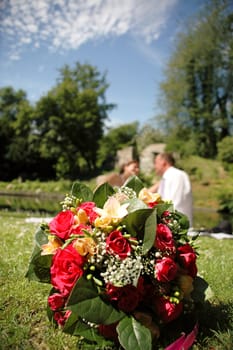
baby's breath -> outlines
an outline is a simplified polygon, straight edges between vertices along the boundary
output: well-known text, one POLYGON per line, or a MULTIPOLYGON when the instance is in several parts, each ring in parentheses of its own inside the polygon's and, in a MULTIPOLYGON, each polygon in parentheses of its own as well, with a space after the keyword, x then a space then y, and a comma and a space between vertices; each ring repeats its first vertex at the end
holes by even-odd
POLYGON ((106 241, 105 243, 106 238, 105 233, 98 229, 94 229, 93 232, 93 239, 95 240, 96 244, 96 254, 89 259, 91 260, 89 260, 91 264, 97 264, 99 265, 104 260, 106 253, 106 241))
POLYGON ((134 257, 130 256, 122 260, 116 256, 110 256, 108 260, 105 261, 106 271, 101 274, 105 282, 105 283, 109 283, 115 286, 121 287, 130 284, 136 286, 141 271, 143 267, 140 256, 134 257))
POLYGON ((122 186, 122 187, 118 189, 118 193, 123 193, 121 194, 127 195, 125 196, 129 199, 137 198, 137 194, 136 193, 133 189, 126 186, 122 186))
POLYGON ((75 196, 71 195, 69 195, 67 194, 63 201, 61 203, 63 211, 68 210, 72 207, 76 207, 77 205, 77 198, 75 196))
POLYGON ((142 276, 143 274, 147 275, 154 276, 154 269, 155 263, 157 256, 157 252, 149 252, 149 254, 145 256, 142 257, 142 265, 143 263, 142 276))

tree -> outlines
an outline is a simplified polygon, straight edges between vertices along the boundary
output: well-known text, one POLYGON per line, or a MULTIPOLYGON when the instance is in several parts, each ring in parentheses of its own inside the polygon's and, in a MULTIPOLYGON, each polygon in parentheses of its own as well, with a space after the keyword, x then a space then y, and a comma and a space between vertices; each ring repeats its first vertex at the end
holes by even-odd
POLYGON ((218 143, 218 156, 219 160, 223 163, 225 169, 227 170, 231 168, 233 168, 233 136, 228 136, 224 138, 219 142, 218 143))
POLYGON ((101 141, 99 153, 99 161, 101 166, 107 170, 113 168, 115 164, 117 151, 125 147, 130 146, 135 146, 136 141, 136 137, 138 130, 138 122, 132 122, 134 123, 125 124, 114 128, 110 128, 104 136, 101 141))
POLYGON ((161 85, 161 91, 163 95, 163 106, 166 112, 163 116, 163 126, 173 140, 181 136, 181 144, 184 136, 185 140, 185 147, 191 144, 193 151, 201 156, 208 157, 215 157, 217 153, 217 142, 231 133, 232 123, 233 72, 233 14, 228 1, 224 0, 211 0, 206 6, 194 23, 187 27, 187 31, 179 36, 176 44, 176 48, 168 63, 164 81, 161 85))
POLYGON ((136 135, 136 140, 138 147, 139 151, 142 151, 143 149, 151 144, 156 143, 163 143, 165 140, 163 133, 158 129, 155 127, 153 127, 153 121, 150 122, 152 123, 144 124, 142 127, 139 131, 137 137, 136 135))
POLYGON ((108 117, 108 113, 115 105, 106 103, 105 93, 109 85, 106 82, 106 74, 101 74, 96 67, 86 64, 76 63, 74 70, 68 66, 64 66, 60 71, 57 85, 37 102, 35 116, 35 128, 38 138, 41 140, 40 147, 41 156, 49 160, 54 167, 58 177, 66 177, 77 178, 86 168, 86 172, 94 172, 97 166, 97 158, 100 141, 103 135, 104 129, 104 123, 108 117))
POLYGON ((31 168, 29 164, 33 158, 29 154, 29 143, 30 145, 29 137, 31 129, 31 121, 30 117, 32 112, 32 109, 26 97, 26 93, 22 90, 15 91, 12 87, 5 87, 0 89, 0 160, 1 164, 0 177, 4 180, 9 180, 20 175, 20 176, 27 171, 27 167, 31 168))

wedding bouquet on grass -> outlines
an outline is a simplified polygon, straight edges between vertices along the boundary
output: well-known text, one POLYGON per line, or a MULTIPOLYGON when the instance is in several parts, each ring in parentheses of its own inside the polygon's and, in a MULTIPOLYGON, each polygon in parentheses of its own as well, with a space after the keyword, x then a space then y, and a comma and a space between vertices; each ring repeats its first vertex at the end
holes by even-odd
POLYGON ((74 183, 70 194, 65 196, 61 210, 48 224, 43 223, 35 235, 35 245, 26 275, 28 279, 52 284, 52 288, 48 298, 47 310, 49 319, 65 332, 78 337, 78 344, 83 349, 109 349, 144 350, 157 349, 168 345, 167 349, 189 349, 196 337, 195 300, 200 300, 200 291, 197 274, 197 253, 192 241, 187 237, 188 222, 186 217, 173 209, 172 203, 164 201, 157 193, 150 193, 137 177, 133 177, 120 188, 113 188, 106 183, 97 188, 93 193, 90 188, 81 183, 74 183), (173 342, 182 331, 178 326, 186 324, 187 315, 191 315, 192 327, 188 336, 183 335, 173 342), (179 322, 184 318, 185 322, 179 322), (173 331, 177 328, 178 333, 173 331))

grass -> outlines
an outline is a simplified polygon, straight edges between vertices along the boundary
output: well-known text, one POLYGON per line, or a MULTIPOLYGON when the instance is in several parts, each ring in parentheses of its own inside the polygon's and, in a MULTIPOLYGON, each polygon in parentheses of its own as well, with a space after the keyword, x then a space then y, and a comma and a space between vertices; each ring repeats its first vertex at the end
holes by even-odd
POLYGON ((224 170, 223 167, 219 161, 201 158, 196 156, 193 156, 186 159, 181 162, 181 166, 185 169, 190 176, 191 181, 193 190, 194 202, 194 207, 203 207, 207 208, 218 209, 219 205, 218 198, 221 193, 232 193, 233 183, 233 178, 232 173, 224 170))
POLYGON ((193 349, 226 350, 231 350, 233 342, 233 298, 232 294, 233 286, 233 270, 232 272, 233 258, 232 252, 233 244, 233 240, 218 240, 207 237, 200 237, 197 242, 199 249, 198 269, 199 273, 209 284, 214 295, 212 304, 206 304, 205 308, 200 311, 200 332, 197 344, 193 349))
POLYGON ((58 331, 54 331, 47 318, 46 311, 46 302, 50 286, 34 282, 30 282, 24 277, 32 250, 35 224, 25 224, 25 218, 19 215, 15 216, 10 216, 3 213, 0 216, 1 233, 0 240, 0 255, 1 259, 0 282, 1 307, 0 320, 0 349, 18 349, 28 350, 33 349, 48 350, 70 350, 75 349, 76 340, 58 331))
MULTIPOLYGON (((16 214, 0 212, 1 233, 0 238, 0 294, 1 298, 0 329, 0 349, 8 350, 12 349, 23 350, 30 350, 34 349, 43 350, 76 350, 77 339, 54 329, 47 319, 46 310, 47 297, 51 286, 34 282, 30 282, 24 278, 34 242, 34 234, 37 224, 25 223, 25 215, 20 213, 16 214)), ((199 248, 200 256, 198 262, 198 268, 201 275, 208 281, 214 294, 214 298, 211 304, 206 304, 205 308, 200 311, 200 330, 194 350, 232 350, 233 338, 233 272, 232 268, 233 258, 232 252, 233 246, 233 240, 217 240, 206 237, 199 237, 196 242, 199 248)))

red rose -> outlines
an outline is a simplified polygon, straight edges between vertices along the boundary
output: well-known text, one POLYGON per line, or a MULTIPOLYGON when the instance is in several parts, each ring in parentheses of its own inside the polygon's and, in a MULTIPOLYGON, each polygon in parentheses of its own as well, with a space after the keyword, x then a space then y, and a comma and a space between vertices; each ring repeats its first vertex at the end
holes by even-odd
POLYGON ((172 280, 176 277, 178 269, 177 265, 174 261, 174 260, 168 257, 158 261, 155 266, 156 276, 157 280, 161 282, 168 282, 172 280))
POLYGON ((157 225, 156 235, 155 242, 155 247, 160 250, 163 251, 169 249, 173 249, 175 248, 175 244, 171 230, 165 224, 161 224, 161 223, 157 225))
POLYGON ((167 211, 164 211, 161 218, 163 223, 168 224, 169 224, 169 223, 171 220, 171 212, 166 210, 167 211))
POLYGON ((95 219, 99 216, 98 215, 94 210, 94 209, 96 206, 97 205, 93 202, 85 202, 81 204, 77 209, 83 209, 86 213, 88 217, 90 223, 94 223, 95 219))
POLYGON ((59 293, 55 293, 51 295, 48 298, 48 304, 50 308, 50 309, 54 311, 59 309, 63 307, 65 303, 65 299, 64 296, 59 293))
POLYGON ((91 231, 91 227, 87 225, 83 224, 81 224, 74 226, 72 229, 72 234, 83 235, 84 235, 84 231, 82 230, 86 230, 90 232, 91 231))
POLYGON ((65 323, 71 314, 71 312, 72 311, 68 310, 65 312, 60 312, 58 311, 54 313, 54 319, 57 323, 58 325, 63 326, 64 326, 65 323))
POLYGON ((162 217, 167 217, 171 215, 171 212, 167 210, 165 210, 162 215, 162 217))
POLYGON ((141 275, 138 280, 137 286, 137 290, 139 294, 140 298, 140 299, 144 299, 143 298, 145 294, 145 286, 144 279, 141 275))
POLYGON ((74 223, 74 215, 71 210, 67 210, 62 212, 61 212, 49 223, 49 227, 52 234, 54 234, 63 240, 64 240, 68 239, 70 235, 72 230, 72 226, 74 223))
POLYGON ((196 258, 196 254, 192 247, 188 244, 188 243, 184 245, 179 247, 178 250, 178 259, 182 267, 187 271, 190 276, 194 278, 195 277, 197 273, 196 258))
POLYGON ((77 251, 72 245, 68 245, 65 249, 58 249, 52 259, 52 265, 50 270, 51 276, 51 282, 54 288, 60 291, 63 296, 67 296, 70 292, 76 281, 83 275, 83 271, 82 267, 86 259, 80 255, 77 251))
POLYGON ((105 337, 107 339, 114 341, 116 343, 118 343, 118 335, 116 329, 116 325, 117 327, 118 321, 117 323, 113 323, 108 325, 102 325, 104 324, 99 325, 99 333, 105 337))
POLYGON ((149 208, 153 208, 160 203, 157 201, 153 201, 155 202, 149 202, 148 205, 149 208))
POLYGON ((129 255, 131 251, 131 247, 127 239, 123 237, 122 233, 120 231, 116 230, 110 233, 106 240, 107 251, 110 253, 114 253, 114 254, 119 256, 122 260, 125 259, 129 255))
POLYGON ((155 310, 158 315, 162 320, 165 323, 167 323, 178 318, 181 313, 183 309, 183 305, 182 302, 177 303, 179 304, 171 303, 168 298, 167 300, 165 297, 160 297, 155 299, 154 307, 155 305, 155 310))
POLYGON ((132 285, 128 285, 121 287, 116 287, 110 284, 108 284, 106 293, 111 301, 115 301, 119 309, 125 312, 132 312, 137 307, 139 302, 141 299, 140 291, 135 287, 132 285))

